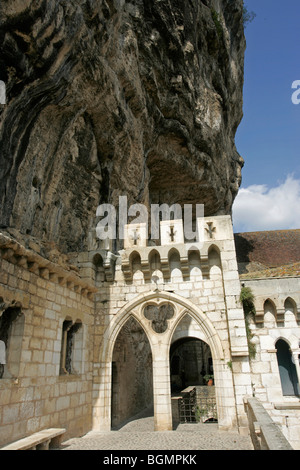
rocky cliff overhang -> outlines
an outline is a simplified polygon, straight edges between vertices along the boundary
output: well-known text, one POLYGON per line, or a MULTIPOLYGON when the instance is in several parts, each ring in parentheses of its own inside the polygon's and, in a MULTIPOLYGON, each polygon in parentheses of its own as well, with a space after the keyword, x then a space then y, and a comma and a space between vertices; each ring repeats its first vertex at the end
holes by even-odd
POLYGON ((19 0, 0 2, 0 79, 6 83, 7 104, 0 107, 0 224, 45 241, 54 241, 62 252, 86 250, 88 233, 93 228, 97 206, 103 202, 117 204, 119 194, 127 194, 130 203, 199 203, 205 205, 205 215, 229 214, 240 184, 243 161, 235 147, 235 133, 242 117, 243 66, 245 45, 242 0, 130 0, 19 0))

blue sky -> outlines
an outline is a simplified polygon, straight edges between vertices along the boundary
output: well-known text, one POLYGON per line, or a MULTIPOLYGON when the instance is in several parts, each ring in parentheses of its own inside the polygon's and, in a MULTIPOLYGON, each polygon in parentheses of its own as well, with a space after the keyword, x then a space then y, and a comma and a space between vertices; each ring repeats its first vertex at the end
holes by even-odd
POLYGON ((245 29, 247 44, 245 56, 244 109, 244 116, 236 135, 236 143, 238 151, 245 161, 242 186, 233 208, 234 231, 274 230, 279 229, 300 228, 300 105, 292 104, 293 82, 300 79, 300 0, 294 0, 245 0, 245 6, 256 14, 255 18, 245 29))

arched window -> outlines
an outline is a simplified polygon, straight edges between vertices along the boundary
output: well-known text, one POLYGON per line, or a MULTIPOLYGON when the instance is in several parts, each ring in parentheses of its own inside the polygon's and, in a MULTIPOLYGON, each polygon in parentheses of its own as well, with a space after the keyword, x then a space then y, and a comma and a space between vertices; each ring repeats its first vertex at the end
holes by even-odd
POLYGON ((161 263, 160 256, 157 250, 152 250, 150 254, 149 255, 149 261, 151 273, 157 270, 161 270, 161 263))
POLYGON ((201 262, 199 250, 193 249, 188 251, 188 258, 191 269, 192 267, 196 267, 200 268, 201 264, 201 262))
POLYGON ((222 270, 221 259, 219 249, 215 246, 213 245, 209 248, 208 253, 209 271, 209 275, 212 280, 219 280, 222 276, 222 270))
POLYGON ((198 276, 202 274, 201 271, 201 262, 199 250, 195 249, 191 249, 188 253, 188 257, 189 265, 190 275, 198 276))
POLYGON ((276 343, 277 357, 278 364, 280 377, 282 388, 282 392, 284 396, 299 396, 299 385, 297 373, 296 368, 288 343, 283 339, 279 339, 276 343))
POLYGON ((82 362, 83 340, 83 331, 82 324, 80 320, 76 320, 76 322, 67 319, 63 322, 62 331, 62 339, 61 354, 60 373, 61 375, 68 374, 80 374, 82 370, 82 362))
POLYGON ((102 256, 98 253, 93 257, 93 263, 95 267, 95 281, 101 282, 105 281, 105 273, 102 256))
POLYGON ((290 320, 299 322, 297 307, 296 303, 292 298, 288 297, 285 301, 284 306, 285 316, 287 321, 290 320))
POLYGON ((182 276, 181 265, 180 255, 178 251, 179 250, 173 249, 170 250, 168 254, 169 264, 169 268, 172 275, 173 276, 182 276))
POLYGON ((0 347, 1 351, 0 364, 0 378, 10 378, 18 376, 21 356, 24 327, 24 315, 21 310, 21 305, 18 303, 12 305, 5 308, 6 306, 1 297, 0 299, 0 303, 3 307, 2 314, 0 309, 0 347))
POLYGON ((130 263, 133 275, 136 271, 141 271, 142 267, 141 262, 141 258, 139 253, 135 251, 130 255, 130 263))
POLYGON ((264 319, 265 325, 269 327, 274 326, 276 326, 277 316, 277 314, 276 307, 273 301, 269 299, 267 299, 264 304, 264 319))

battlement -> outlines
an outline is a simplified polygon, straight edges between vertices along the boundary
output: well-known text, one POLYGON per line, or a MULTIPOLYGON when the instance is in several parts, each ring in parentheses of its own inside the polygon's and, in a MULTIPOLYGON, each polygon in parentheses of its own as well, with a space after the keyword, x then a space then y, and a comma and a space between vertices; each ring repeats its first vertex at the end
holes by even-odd
POLYGON ((183 219, 160 221, 160 239, 155 242, 148 239, 146 224, 130 224, 125 226, 124 250, 121 251, 122 265, 122 269, 126 280, 132 279, 134 272, 138 269, 143 272, 145 280, 150 279, 151 275, 155 269, 161 270, 165 279, 170 279, 172 264, 176 263, 181 270, 184 278, 188 277, 193 266, 197 265, 201 270, 204 278, 208 276, 209 268, 209 256, 212 251, 217 252, 218 256, 222 252, 234 251, 234 241, 231 216, 217 216, 213 217, 205 217, 197 219, 197 234, 196 241, 187 240, 185 236, 183 219))

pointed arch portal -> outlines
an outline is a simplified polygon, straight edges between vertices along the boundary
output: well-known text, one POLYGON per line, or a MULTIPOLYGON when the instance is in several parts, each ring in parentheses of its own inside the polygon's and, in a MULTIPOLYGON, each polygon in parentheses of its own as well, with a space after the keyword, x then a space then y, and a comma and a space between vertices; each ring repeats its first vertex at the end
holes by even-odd
POLYGON ((130 317, 121 330, 115 342, 112 360, 112 378, 111 405, 112 409, 111 414, 111 424, 112 428, 117 428, 141 411, 154 405, 153 404, 152 354, 150 344, 148 339, 143 329, 134 317, 130 317))

